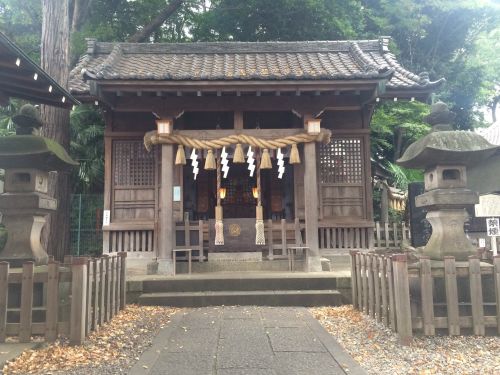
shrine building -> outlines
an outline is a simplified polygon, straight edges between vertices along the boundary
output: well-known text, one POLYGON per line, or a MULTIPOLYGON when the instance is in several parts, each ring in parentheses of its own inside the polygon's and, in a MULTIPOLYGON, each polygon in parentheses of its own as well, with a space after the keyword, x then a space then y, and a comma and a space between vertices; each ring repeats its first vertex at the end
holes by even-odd
POLYGON ((371 248, 373 231, 372 188, 370 158, 370 122, 376 102, 383 100, 425 100, 443 82, 430 80, 427 74, 416 75, 402 67, 388 48, 390 38, 384 37, 377 40, 344 41, 240 43, 236 42, 161 44, 103 43, 89 38, 86 52, 70 75, 70 91, 79 101, 94 103, 104 110, 105 124, 104 253, 127 251, 129 258, 147 261, 158 259, 161 273, 172 273, 175 262, 188 258, 181 249, 189 248, 194 261, 213 263, 224 269, 224 261, 262 261, 262 269, 280 269, 288 264, 288 254, 298 252, 304 255, 306 271, 321 271, 321 258, 350 250, 371 248))

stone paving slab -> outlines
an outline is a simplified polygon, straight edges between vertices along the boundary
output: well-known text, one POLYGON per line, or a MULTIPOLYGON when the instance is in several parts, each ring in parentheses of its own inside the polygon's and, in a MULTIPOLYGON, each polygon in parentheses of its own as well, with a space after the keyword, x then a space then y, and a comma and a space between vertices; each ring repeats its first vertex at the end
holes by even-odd
POLYGON ((343 349, 328 332, 324 330, 306 308, 290 307, 221 306, 185 310, 174 315, 170 324, 159 332, 150 349, 143 353, 136 365, 130 370, 129 375, 157 375, 161 374, 184 375, 313 375, 366 374, 361 368, 343 349))

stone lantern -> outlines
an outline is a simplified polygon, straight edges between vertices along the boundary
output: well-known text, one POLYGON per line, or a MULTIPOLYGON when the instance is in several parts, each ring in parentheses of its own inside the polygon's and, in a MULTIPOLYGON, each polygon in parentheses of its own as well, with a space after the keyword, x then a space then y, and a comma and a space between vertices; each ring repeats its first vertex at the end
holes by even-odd
POLYGON ((453 256, 458 260, 467 260, 468 256, 477 252, 466 236, 464 230, 464 224, 468 217, 466 208, 479 202, 478 194, 466 188, 467 184, 466 171, 468 167, 476 164, 494 154, 498 147, 489 143, 477 133, 465 131, 454 131, 450 125, 454 118, 454 114, 450 112, 446 104, 439 102, 431 106, 431 114, 424 119, 433 127, 432 132, 410 145, 397 163, 406 168, 413 168, 424 169, 424 179, 425 193, 416 197, 416 206, 425 208, 427 212, 426 218, 432 226, 432 234, 422 253, 434 260, 442 260, 444 256, 453 256))
POLYGON ((21 109, 19 114, 13 117, 16 127, 16 136, 0 137, 0 168, 5 169, 4 193, 0 194, 0 211, 2 215, 2 223, 5 227, 7 239, 3 249, 0 249, 0 261, 10 261, 13 266, 19 266, 26 261, 34 261, 36 265, 47 264, 48 256, 40 241, 41 230, 45 223, 45 216, 57 209, 57 200, 48 196, 48 172, 53 171, 62 171, 70 169, 78 164, 72 160, 61 145, 54 141, 34 134, 42 125, 38 113, 32 105, 25 105, 21 109))

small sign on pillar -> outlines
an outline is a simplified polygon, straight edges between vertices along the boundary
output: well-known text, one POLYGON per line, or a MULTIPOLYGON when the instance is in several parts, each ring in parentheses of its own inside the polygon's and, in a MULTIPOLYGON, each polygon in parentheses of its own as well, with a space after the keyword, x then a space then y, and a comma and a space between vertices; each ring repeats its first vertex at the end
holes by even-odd
POLYGON ((499 218, 486 218, 487 231, 487 235, 491 237, 491 248, 494 256, 498 254, 497 245, 497 236, 500 236, 500 222, 499 218))
POLYGON ((110 224, 110 210, 104 210, 103 213, 103 226, 109 226, 110 224))

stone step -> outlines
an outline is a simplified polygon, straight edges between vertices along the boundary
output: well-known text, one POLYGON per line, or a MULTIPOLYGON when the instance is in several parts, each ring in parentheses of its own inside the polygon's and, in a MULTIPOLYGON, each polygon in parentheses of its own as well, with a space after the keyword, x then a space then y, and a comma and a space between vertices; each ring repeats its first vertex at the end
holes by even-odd
POLYGON ((339 290, 329 290, 260 290, 244 291, 213 291, 154 293, 144 293, 139 296, 138 302, 142 305, 154 305, 178 307, 191 307, 244 305, 269 306, 302 306, 306 307, 319 306, 338 306, 346 303, 339 290))
POLYGON ((296 276, 280 277, 247 277, 243 276, 239 277, 219 277, 214 276, 205 278, 174 278, 167 280, 143 280, 141 291, 144 293, 167 292, 191 292, 214 291, 242 291, 265 290, 309 290, 336 289, 340 288, 345 289, 350 287, 350 277, 334 277, 316 276, 300 277, 296 276))

